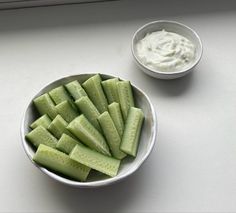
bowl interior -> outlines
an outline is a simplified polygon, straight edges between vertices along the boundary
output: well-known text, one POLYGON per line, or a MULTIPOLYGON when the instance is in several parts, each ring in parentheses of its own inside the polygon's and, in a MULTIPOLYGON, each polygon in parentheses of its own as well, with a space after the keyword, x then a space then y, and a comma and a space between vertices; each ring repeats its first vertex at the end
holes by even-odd
MULTIPOLYGON (((21 134, 23 146, 27 155, 34 165, 38 167, 42 171, 58 181, 71 185, 81 187, 90 187, 103 185, 111 183, 120 180, 134 172, 142 163, 147 157, 151 151, 155 141, 157 125, 156 122, 156 118, 154 109, 150 101, 146 95, 139 89, 133 85, 132 85, 136 106, 142 109, 144 113, 145 118, 140 138, 140 142, 138 151, 137 158, 127 157, 122 161, 121 166, 119 172, 117 176, 112 178, 97 172, 93 171, 89 176, 87 182, 81 182, 75 181, 54 173, 36 164, 32 159, 35 152, 35 148, 29 143, 25 139, 25 135, 31 130, 29 126, 35 119, 39 116, 33 104, 32 100, 36 97, 56 87, 74 80, 77 80, 81 83, 86 80, 94 74, 80 74, 82 75, 77 75, 63 78, 53 82, 45 87, 37 94, 33 98, 27 108, 23 118, 22 125, 21 134)), ((101 74, 102 79, 115 78, 112 76, 101 74)))
POLYGON ((136 45, 138 41, 145 37, 146 34, 149 33, 162 30, 164 29, 167 31, 176 33, 181 35, 193 42, 196 48, 196 54, 194 59, 188 66, 184 67, 184 70, 187 70, 197 63, 201 57, 202 51, 202 46, 201 41, 198 35, 190 28, 180 23, 171 21, 156 21, 145 25, 138 30, 135 34, 133 38, 132 45, 132 50, 136 60, 139 63, 147 69, 152 71, 155 72, 166 74, 178 73, 182 71, 183 70, 170 72, 165 72, 153 70, 143 64, 142 63, 139 59, 137 55, 136 45))

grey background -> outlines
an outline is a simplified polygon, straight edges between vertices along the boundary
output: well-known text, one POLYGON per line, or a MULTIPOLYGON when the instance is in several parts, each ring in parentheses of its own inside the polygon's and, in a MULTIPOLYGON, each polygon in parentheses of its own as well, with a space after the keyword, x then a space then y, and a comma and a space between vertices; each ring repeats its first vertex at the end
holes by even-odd
POLYGON ((217 2, 212 0, 198 1, 181 0, 139 1, 123 1, 16 10, 0 11, 0 75, 1 95, 0 126, 1 132, 0 153, 0 212, 163 212, 236 212, 236 133, 235 129, 236 119, 236 61, 235 57, 236 35, 236 2, 232 0, 217 2), (20 140, 20 123, 25 107, 32 96, 44 85, 55 79, 80 72, 102 72, 116 75, 129 79, 146 92, 155 106, 158 115, 159 127, 157 143, 150 157, 134 175, 121 183, 99 189, 75 189, 53 181, 34 168, 24 153, 20 140), (204 48, 203 57, 195 72, 179 80, 167 81, 156 80, 142 73, 133 62, 130 50, 131 37, 136 29, 147 22, 160 19, 167 19, 180 21, 195 29, 201 36, 204 48))
POLYGON ((71 4, 86 3, 91 2, 95 2, 104 1, 106 0, 0 0, 0 9, 4 9, 21 8, 31 7, 44 6, 56 5, 71 4))

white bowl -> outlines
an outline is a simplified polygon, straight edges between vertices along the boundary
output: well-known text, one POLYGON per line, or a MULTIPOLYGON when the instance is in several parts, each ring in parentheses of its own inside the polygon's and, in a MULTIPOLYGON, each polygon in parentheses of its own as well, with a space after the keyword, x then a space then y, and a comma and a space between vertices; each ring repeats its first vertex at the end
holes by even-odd
POLYGON ((136 62, 141 69, 143 71, 147 74, 153 77, 161 79, 175 79, 183 76, 187 74, 192 71, 195 66, 197 65, 201 58, 202 54, 202 43, 198 35, 194 30, 187 26, 183 24, 174 21, 160 20, 148 23, 143 26, 136 31, 133 37, 131 47, 133 56, 136 62), (159 70, 155 70, 148 67, 140 61, 139 57, 137 55, 136 46, 137 42, 144 38, 147 33, 163 30, 164 29, 167 31, 173 32, 181 35, 187 38, 195 44, 196 50, 194 61, 188 66, 183 68, 182 70, 165 72, 159 70))
MULTIPOLYGON (((132 84, 132 87, 136 104, 136 106, 142 109, 144 113, 145 117, 140 139, 140 142, 136 158, 128 157, 122 160, 118 175, 112 178, 97 172, 96 174, 93 170, 91 175, 90 173, 87 182, 81 182, 77 181, 64 177, 38 165, 32 160, 34 155, 35 151, 34 147, 25 139, 25 135, 30 131, 29 125, 39 116, 33 104, 33 99, 50 90, 60 85, 65 84, 73 80, 77 80, 81 83, 88 79, 95 74, 80 74, 78 75, 70 76, 62 78, 51 83, 46 86, 37 93, 31 100, 25 111, 22 122, 21 127, 21 134, 22 144, 25 151, 31 162, 39 169, 44 173, 56 180, 65 184, 70 185, 76 187, 96 187, 111 184, 115 182, 119 181, 127 177, 136 171, 141 165, 149 155, 154 145, 156 139, 157 129, 157 122, 154 108, 146 94, 142 91, 132 84)), ((101 77, 104 79, 114 78, 116 76, 105 75, 107 74, 101 74, 101 77)))

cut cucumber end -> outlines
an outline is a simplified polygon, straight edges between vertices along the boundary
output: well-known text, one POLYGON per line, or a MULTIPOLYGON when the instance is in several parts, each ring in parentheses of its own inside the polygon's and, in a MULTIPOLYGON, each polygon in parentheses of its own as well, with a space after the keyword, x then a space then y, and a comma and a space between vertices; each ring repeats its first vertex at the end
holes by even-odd
POLYGON ((87 94, 80 84, 76 79, 75 81, 73 81, 65 85, 66 88, 71 95, 74 99, 74 100, 78 100, 80 98, 84 96, 87 96, 87 94))
POLYGON ((50 91, 49 90, 49 94, 52 99, 55 103, 56 104, 58 104, 64 101, 69 100, 67 101, 72 101, 71 97, 70 96, 67 92, 65 88, 63 87, 65 86, 60 86, 56 88, 55 88, 50 91))
POLYGON ((126 155, 125 153, 120 150, 120 147, 121 139, 113 121, 111 117, 107 111, 103 113, 98 117, 98 120, 101 126, 107 142, 109 146, 113 157, 114 157, 118 159, 123 159, 126 155))
POLYGON ((129 112, 125 127, 120 148, 122 151, 134 157, 136 157, 138 147, 139 143, 139 139, 141 132, 142 124, 144 119, 144 115, 141 109, 133 107, 131 107, 129 111, 129 112))
POLYGON ((113 78, 111 79, 105 80, 101 82, 106 96, 109 104, 113 103, 114 102, 120 103, 119 102, 119 98, 117 89, 117 85, 115 84, 120 80, 117 78, 113 78))
POLYGON ((98 131, 101 132, 101 129, 99 124, 97 120, 97 119, 100 114, 96 107, 95 106, 89 98, 88 96, 83 96, 85 97, 82 97, 76 101, 75 102, 76 105, 81 113, 85 115, 85 116, 98 131))
POLYGON ((43 144, 49 146, 53 148, 55 148, 57 143, 57 139, 47 130, 43 127, 41 126, 39 126, 37 127, 31 131, 25 136, 28 141, 32 143, 35 147, 37 147, 41 144, 43 144))
POLYGON ((56 111, 55 106, 53 102, 48 93, 46 93, 34 99, 33 102, 38 111, 41 115, 47 114, 51 119, 54 119, 58 113, 56 111))
POLYGON ((112 104, 108 105, 108 110, 111 117, 121 138, 122 138, 123 133, 124 129, 124 123, 121 110, 120 105, 119 103, 113 102, 112 104))
POLYGON ((77 180, 84 181, 86 180, 88 175, 90 171, 90 168, 77 162, 73 160, 67 155, 57 150, 42 144, 41 143, 37 150, 35 156, 34 154, 33 160, 37 163, 47 168, 56 172, 58 172, 64 175, 77 180))
POLYGON ((96 170, 112 177, 116 176, 117 175, 120 164, 120 160, 107 156, 95 151, 88 148, 84 146, 78 145, 76 145, 69 155, 71 159, 72 159, 95 170, 96 170))
POLYGON ((79 116, 71 122, 69 124, 67 127, 68 130, 74 135, 83 143, 92 149, 93 149, 104 154, 109 156, 111 155, 109 149, 108 145, 107 145, 106 141, 99 131, 92 125, 84 115, 81 115, 79 116))
POLYGON ((79 143, 81 143, 80 141, 76 140, 70 136, 64 133, 63 133, 56 146, 57 149, 67 154, 69 154, 75 146, 79 143))
POLYGON ((77 111, 75 111, 75 110, 69 101, 64 101, 62 102, 55 107, 57 112, 57 113, 61 115, 63 119, 69 123, 70 122, 74 119, 79 115, 77 111))
POLYGON ((51 122, 51 120, 47 114, 44 114, 44 115, 35 120, 30 126, 33 130, 34 129, 39 126, 42 126, 47 129, 51 122))
POLYGON ((59 139, 62 135, 64 133, 65 133, 72 136, 72 134, 65 128, 69 125, 68 124, 61 116, 62 115, 57 115, 48 127, 48 129, 55 137, 59 139))
POLYGON ((134 107, 134 101, 132 89, 130 82, 131 81, 120 81, 118 82, 117 83, 117 89, 120 103, 121 107, 122 114, 124 119, 124 121, 126 121, 130 107, 134 107))
POLYGON ((91 77, 82 84, 82 85, 89 97, 96 107, 100 113, 101 113, 107 110, 108 103, 105 95, 102 88, 101 81, 102 81, 100 76, 101 75, 97 74, 91 77))

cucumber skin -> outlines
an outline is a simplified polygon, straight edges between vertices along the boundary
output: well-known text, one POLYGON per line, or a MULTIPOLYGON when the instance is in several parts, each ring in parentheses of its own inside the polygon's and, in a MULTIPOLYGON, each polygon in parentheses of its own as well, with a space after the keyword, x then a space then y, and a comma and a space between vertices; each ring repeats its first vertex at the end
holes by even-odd
POLYGON ((28 141, 32 143, 35 147, 37 147, 41 144, 43 144, 49 146, 53 148, 55 148, 57 143, 57 139, 47 130, 43 127, 42 126, 38 126, 30 132, 25 136, 28 141))
POLYGON ((113 103, 114 102, 120 103, 119 102, 119 98, 117 89, 117 85, 115 84, 120 80, 117 78, 111 78, 113 79, 109 79, 101 82, 103 88, 109 104, 113 103))
POLYGON ((107 111, 106 111, 99 116, 98 120, 101 126, 107 142, 109 146, 113 157, 114 157, 117 159, 123 159, 126 155, 125 153, 120 150, 121 139, 119 134, 111 117, 107 111))
POLYGON ((73 160, 67 155, 57 150, 42 144, 41 143, 37 150, 35 155, 34 155, 33 159, 36 163, 56 172, 58 172, 79 181, 85 181, 91 169, 90 168, 79 163, 73 160))
POLYGON ((55 107, 57 111, 57 113, 61 115, 63 119, 69 123, 70 122, 74 119, 79 115, 77 111, 75 111, 73 107, 70 103, 69 101, 64 101, 62 102, 55 107))
POLYGON ((134 157, 136 157, 138 147, 139 143, 139 139, 144 118, 144 115, 141 109, 133 107, 131 107, 129 111, 129 112, 125 127, 120 148, 122 151, 134 157))
POLYGON ((65 85, 66 88, 69 93, 70 93, 74 100, 78 100, 80 98, 84 96, 87 96, 87 94, 80 84, 77 80, 70 82, 65 85))
POLYGON ((69 125, 68 124, 61 116, 62 115, 57 115, 48 127, 48 130, 58 139, 63 135, 61 134, 65 133, 71 136, 74 136, 65 128, 69 125))
POLYGON ((83 114, 79 116, 71 122, 69 124, 67 127, 68 130, 74 135, 83 143, 92 149, 96 150, 96 151, 100 152, 105 155, 111 156, 108 145, 107 145, 106 141, 100 132, 88 121, 86 117, 83 114))
POLYGON ((40 114, 41 115, 47 114, 51 119, 54 119, 58 113, 56 111, 55 106, 53 102, 48 93, 46 93, 34 99, 33 102, 35 106, 40 114))
POLYGON ((86 115, 85 116, 91 123, 99 132, 102 132, 101 128, 97 119, 98 118, 100 114, 99 112, 93 103, 89 98, 88 96, 83 96, 85 97, 82 97, 76 101, 75 102, 76 106, 77 106, 81 113, 82 114, 86 115))
POLYGON ((117 83, 117 89, 119 97, 120 105, 121 105, 121 109, 124 121, 126 121, 130 107, 134 107, 134 101, 132 89, 130 82, 131 81, 120 81, 118 82, 117 83))
POLYGON ((102 113, 107 110, 108 103, 101 84, 101 78, 99 74, 97 74, 91 77, 82 84, 82 85, 89 97, 96 107, 100 113, 102 113))
POLYGON ((69 100, 67 101, 72 101, 71 97, 69 95, 64 87, 65 86, 60 86, 58 87, 57 87, 53 89, 50 92, 49 90, 49 94, 52 99, 55 103, 56 105, 64 101, 69 100))
POLYGON ((47 129, 51 122, 51 120, 47 114, 45 114, 43 115, 34 121, 30 126, 33 130, 34 129, 39 126, 42 126, 47 129))
POLYGON ((78 143, 82 143, 80 141, 76 140, 70 136, 64 133, 63 133, 61 137, 58 141, 56 147, 59 150, 67 154, 69 154, 78 143))
POLYGON ((116 176, 117 175, 120 164, 120 160, 107 156, 81 145, 76 145, 69 155, 71 159, 72 159, 95 170, 99 171, 103 173, 112 177, 116 176))
POLYGON ((124 123, 121 110, 120 105, 119 103, 113 102, 112 104, 108 105, 108 111, 113 121, 120 136, 122 138, 123 133, 125 124, 124 123))

